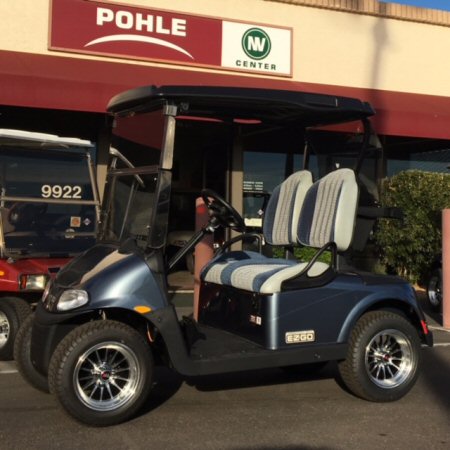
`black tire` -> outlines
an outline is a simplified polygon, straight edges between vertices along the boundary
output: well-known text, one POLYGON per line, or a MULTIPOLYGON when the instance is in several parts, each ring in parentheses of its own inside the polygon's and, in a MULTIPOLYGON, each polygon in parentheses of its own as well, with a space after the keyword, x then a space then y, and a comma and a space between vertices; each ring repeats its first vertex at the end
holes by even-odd
POLYGON ((19 321, 19 327, 23 323, 26 318, 33 312, 29 303, 23 299, 19 297, 3 297, 0 301, 5 301, 9 303, 13 308, 19 321))
POLYGON ((427 284, 427 298, 429 306, 435 311, 441 311, 442 307, 442 300, 443 296, 442 285, 443 282, 442 277, 442 269, 434 269, 431 274, 427 284))
POLYGON ((107 426, 116 424, 129 419, 136 414, 146 400, 152 386, 153 366, 153 358, 149 344, 144 337, 128 325, 114 321, 106 320, 86 323, 73 330, 59 343, 52 356, 49 368, 49 381, 50 391, 56 395, 63 408, 76 419, 91 426, 107 426), (126 392, 121 398, 118 392, 126 392))
POLYGON ((0 300, 0 360, 4 361, 13 359, 13 351, 16 335, 21 324, 32 311, 30 306, 24 299, 17 297, 2 297, 0 300))
POLYGON ((13 350, 15 337, 19 328, 19 319, 15 310, 11 304, 3 298, 0 298, 0 360, 7 361, 13 359, 13 350))
POLYGON ((14 358, 20 374, 29 384, 40 391, 48 393, 49 389, 47 377, 36 370, 31 361, 30 353, 31 345, 32 326, 34 318, 34 314, 30 314, 24 321, 18 330, 14 344, 14 358))
POLYGON ((386 402, 398 400, 409 392, 416 382, 419 373, 420 359, 420 341, 417 331, 411 323, 401 315, 388 311, 373 311, 362 316, 355 325, 350 338, 347 358, 338 364, 340 374, 344 383, 352 393, 366 400, 377 402, 386 402))

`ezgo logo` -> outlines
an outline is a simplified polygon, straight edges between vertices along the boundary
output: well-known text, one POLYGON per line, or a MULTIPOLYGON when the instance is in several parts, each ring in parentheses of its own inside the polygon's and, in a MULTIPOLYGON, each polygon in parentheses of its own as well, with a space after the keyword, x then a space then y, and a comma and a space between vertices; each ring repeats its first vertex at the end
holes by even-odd
POLYGON ((271 50, 271 40, 266 32, 259 28, 251 28, 245 32, 242 38, 242 47, 247 56, 255 60, 259 60, 263 59, 268 56, 271 50))

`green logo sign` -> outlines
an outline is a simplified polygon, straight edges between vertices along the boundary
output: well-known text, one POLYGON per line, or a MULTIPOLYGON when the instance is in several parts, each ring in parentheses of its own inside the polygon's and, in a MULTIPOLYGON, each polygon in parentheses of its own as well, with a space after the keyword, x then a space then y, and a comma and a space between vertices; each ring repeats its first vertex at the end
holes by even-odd
POLYGON ((271 42, 269 37, 266 32, 259 28, 251 28, 244 33, 242 40, 242 47, 247 56, 255 60, 260 60, 268 56, 271 50, 271 42))

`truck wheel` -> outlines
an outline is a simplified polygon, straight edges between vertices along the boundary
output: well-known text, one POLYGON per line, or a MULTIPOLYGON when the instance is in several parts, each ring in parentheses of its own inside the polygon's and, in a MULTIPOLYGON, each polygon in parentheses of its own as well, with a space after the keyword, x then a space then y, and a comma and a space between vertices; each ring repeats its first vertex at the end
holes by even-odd
POLYGON ((0 301, 6 301, 11 305, 15 312, 19 322, 19 327, 23 321, 32 313, 31 305, 22 298, 18 297, 2 297, 0 301))
POLYGON ((18 330, 14 344, 14 356, 19 372, 30 385, 39 390, 45 392, 49 392, 48 382, 47 377, 38 372, 31 362, 30 350, 31 346, 32 326, 33 324, 34 314, 30 314, 24 321, 18 330))
POLYGON ((432 273, 427 284, 427 296, 428 302, 432 309, 436 311, 440 311, 442 307, 442 296, 443 298, 442 286, 443 282, 442 277, 442 269, 435 269, 432 273))
POLYGON ((106 320, 86 323, 73 330, 59 343, 52 356, 49 368, 49 381, 50 391, 56 395, 63 408, 76 419, 91 426, 108 426, 122 422, 132 417, 146 401, 152 385, 153 367, 153 360, 150 346, 143 336, 128 325, 114 321, 106 320))
POLYGON ((338 365, 340 374, 345 384, 351 392, 360 397, 370 401, 381 402, 395 401, 406 395, 416 382, 419 373, 420 355, 420 343, 417 331, 409 321, 398 314, 387 311, 373 311, 362 316, 355 325, 350 338, 347 358, 338 365))
POLYGON ((27 302, 21 298, 15 297, 2 297, 0 300, 0 360, 9 360, 13 359, 13 351, 15 336, 21 324, 31 312, 31 308, 27 302))
POLYGON ((13 349, 15 336, 19 327, 19 321, 16 313, 11 304, 0 297, 0 360, 4 361, 13 359, 13 349))

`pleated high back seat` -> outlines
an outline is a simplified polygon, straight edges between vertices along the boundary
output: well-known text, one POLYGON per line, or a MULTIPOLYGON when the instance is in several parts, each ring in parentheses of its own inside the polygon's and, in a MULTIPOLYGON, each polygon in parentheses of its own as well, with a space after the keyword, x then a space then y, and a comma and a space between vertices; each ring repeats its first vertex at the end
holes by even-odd
POLYGON ((288 246, 297 244, 297 232, 300 213, 306 194, 313 183, 311 172, 303 170, 295 173, 290 176, 274 189, 266 207, 264 214, 263 227, 263 233, 265 241, 271 245, 278 246, 288 246))
MULTIPOLYGON (((354 173, 349 169, 340 169, 329 174, 304 190, 306 183, 300 190, 297 185, 296 193, 304 193, 303 198, 293 201, 282 201, 276 197, 278 191, 274 189, 273 208, 269 212, 269 218, 265 218, 263 229, 268 243, 275 245, 301 244, 317 248, 328 246, 330 242, 335 242, 338 250, 345 251, 352 241, 358 197, 358 188, 354 173), (296 224, 295 233, 291 227, 296 224), (297 201, 302 205, 298 207, 297 201), (284 230, 282 233, 278 227, 284 230)), ((312 264, 284 259, 267 258, 257 253, 249 252, 232 252, 221 255, 206 266, 201 274, 204 281, 230 286, 248 291, 269 294, 281 292, 283 283, 301 276, 317 278, 330 268, 328 264, 317 261, 312 264)))
POLYGON ((338 251, 342 252, 348 249, 352 241, 355 224, 359 190, 354 172, 350 169, 343 168, 330 173, 314 184, 307 193, 299 219, 297 236, 300 244, 310 247, 321 248, 331 242, 335 243, 338 251))
MULTIPOLYGON (((297 232, 300 213, 307 191, 312 185, 312 175, 310 171, 303 170, 294 173, 274 189, 265 210, 263 220, 263 233, 265 241, 272 245, 286 246, 297 245, 297 232)), ((227 253, 220 254, 207 264, 202 270, 201 277, 204 281, 219 284, 232 285, 232 274, 240 267, 249 265, 258 264, 263 261, 277 268, 287 264, 282 260, 270 259, 256 252, 248 251, 232 251, 227 253)))

